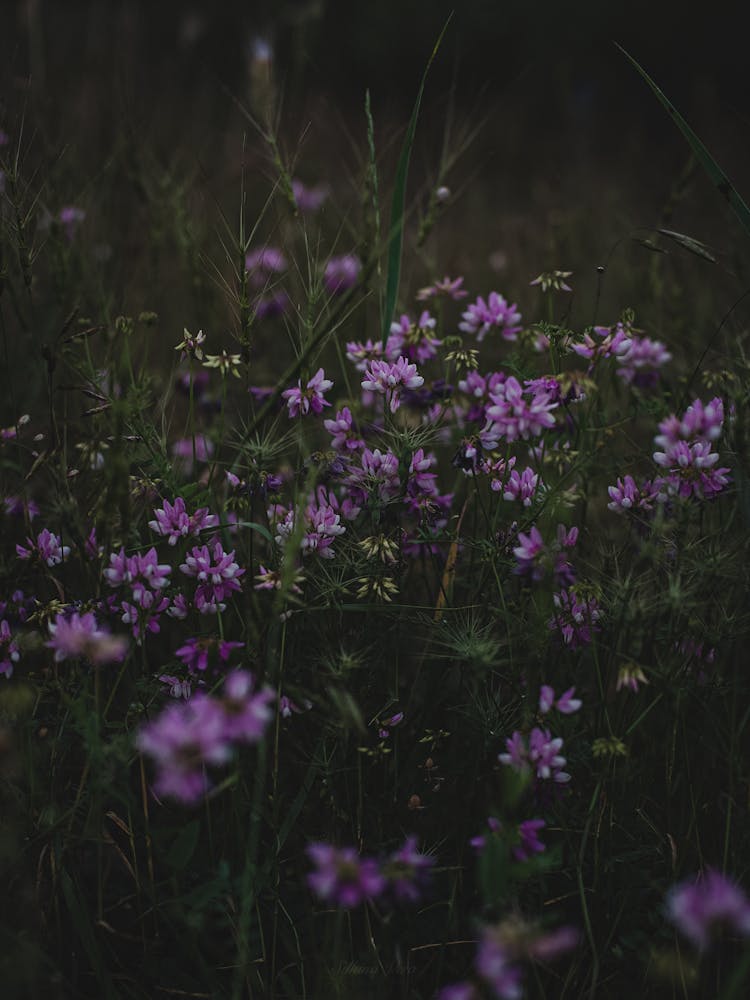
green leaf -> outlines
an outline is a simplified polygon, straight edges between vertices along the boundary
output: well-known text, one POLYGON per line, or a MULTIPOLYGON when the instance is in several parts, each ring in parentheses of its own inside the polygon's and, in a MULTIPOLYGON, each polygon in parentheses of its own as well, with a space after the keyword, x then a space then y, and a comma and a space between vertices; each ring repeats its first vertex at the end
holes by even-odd
POLYGON ((398 161, 391 210, 388 250, 385 305, 383 316, 383 347, 386 344, 395 308, 400 278, 402 252, 406 186, 411 150, 413 145, 421 102, 428 72, 436 55, 453 14, 451 12, 436 42, 423 73, 417 96, 398 161))
POLYGON ((273 538, 266 527, 256 522, 238 521, 237 524, 238 527, 247 527, 259 534, 270 543, 273 544, 273 538))
POLYGON ((654 81, 631 55, 620 44, 614 43, 620 52, 624 55, 649 86, 685 137, 695 156, 721 195, 727 202, 747 233, 750 234, 750 209, 702 142, 654 81))
POLYGON ((693 238, 677 232, 660 228, 658 232, 677 243, 685 249, 698 256, 713 263, 716 263, 716 258, 703 243, 693 238))
POLYGON ((73 927, 90 962, 103 996, 107 998, 114 997, 113 985, 106 968, 106 963, 98 947, 95 932, 85 906, 79 895, 75 884, 66 869, 62 868, 60 872, 60 882, 67 909, 70 915, 73 927))

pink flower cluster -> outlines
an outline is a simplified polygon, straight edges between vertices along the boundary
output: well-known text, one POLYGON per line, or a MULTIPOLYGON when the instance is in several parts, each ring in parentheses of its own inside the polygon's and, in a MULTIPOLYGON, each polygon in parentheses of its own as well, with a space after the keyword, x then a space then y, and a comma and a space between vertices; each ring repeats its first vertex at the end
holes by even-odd
POLYGON ((515 377, 509 376, 495 386, 490 395, 490 405, 486 407, 485 414, 487 422, 481 433, 481 439, 485 448, 492 450, 497 448, 501 440, 511 443, 521 438, 526 439, 532 436, 538 436, 546 429, 554 427, 555 421, 552 411, 559 405, 553 398, 553 394, 547 389, 536 389, 523 388, 515 377))
POLYGON ((498 755, 499 762, 511 767, 519 773, 526 774, 534 774, 539 781, 551 780, 558 784, 565 784, 571 780, 571 776, 563 770, 567 762, 565 757, 559 753, 563 746, 562 737, 552 738, 549 730, 534 727, 529 735, 527 740, 520 731, 515 731, 510 738, 506 740, 506 752, 498 755))
POLYGON ((110 555, 109 566, 102 572, 111 588, 127 588, 126 595, 121 601, 122 621, 131 625, 134 638, 140 642, 146 631, 156 633, 160 632, 159 617, 169 606, 169 600, 160 593, 168 586, 172 567, 168 564, 159 564, 156 549, 152 548, 145 553, 127 556, 124 549, 110 555))
POLYGON ((464 332, 476 335, 477 340, 480 344, 488 332, 493 329, 497 329, 505 340, 514 341, 521 330, 521 315, 515 304, 510 305, 503 296, 493 291, 489 295, 487 300, 480 296, 467 309, 462 315, 462 321, 459 325, 459 329, 464 332))
POLYGON ((27 548, 17 543, 16 552, 19 558, 23 560, 30 560, 36 557, 50 567, 60 564, 70 553, 70 547, 62 544, 61 538, 47 529, 43 529, 36 538, 27 538, 27 548))
POLYGON ((655 443, 661 450, 654 452, 653 458, 657 465, 668 472, 658 480, 660 501, 675 496, 686 498, 709 499, 721 492, 728 483, 729 468, 714 468, 719 459, 719 453, 711 450, 713 443, 720 437, 723 427, 724 414, 722 401, 718 396, 705 405, 697 398, 687 409, 682 418, 671 416, 659 424, 659 434, 654 438, 655 443))
MULTIPOLYGON (((336 538, 345 533, 346 527, 341 524, 341 516, 338 509, 338 502, 334 494, 326 492, 325 487, 319 487, 317 494, 311 497, 304 511, 304 527, 300 543, 301 551, 304 557, 316 554, 325 559, 333 558, 335 553, 332 547, 336 538)), ((296 512, 293 508, 287 511, 281 506, 269 509, 269 519, 272 520, 281 514, 282 518, 277 521, 275 539, 278 545, 284 546, 295 532, 296 512)))
POLYGON ((514 572, 521 575, 528 575, 535 583, 542 579, 548 568, 552 568, 557 582, 567 585, 574 581, 575 573, 572 565, 568 562, 565 550, 575 547, 578 539, 578 527, 567 529, 561 523, 557 528, 557 541, 548 547, 536 525, 532 525, 528 534, 519 531, 518 538, 519 545, 512 549, 517 561, 514 572))
POLYGON ((512 917, 495 926, 487 926, 483 928, 476 955, 474 968, 476 979, 458 982, 443 988, 439 994, 437 1000, 480 1000, 488 995, 503 1000, 520 1000, 523 994, 523 968, 519 963, 522 959, 531 962, 549 962, 575 948, 579 940, 579 934, 573 927, 565 926, 546 932, 527 924, 518 917, 512 917))
POLYGON ((223 612, 226 608, 225 601, 231 593, 242 590, 239 578, 246 572, 235 560, 235 551, 225 552, 220 541, 216 540, 209 546, 194 547, 180 566, 180 570, 187 576, 194 578, 198 581, 193 600, 194 606, 201 614, 223 612))
POLYGON ((408 358, 401 356, 394 364, 384 361, 373 360, 365 371, 365 376, 361 384, 363 388, 371 392, 384 395, 392 413, 396 412, 400 405, 401 393, 403 389, 415 389, 421 387, 424 383, 424 378, 418 374, 416 365, 409 362, 408 358))
POLYGON ((433 857, 417 851, 417 837, 412 835, 384 861, 369 857, 362 858, 353 847, 340 848, 326 843, 315 843, 308 845, 306 852, 316 869, 306 877, 308 884, 318 898, 346 909, 351 909, 366 901, 380 898, 388 889, 396 900, 402 902, 418 902, 426 883, 426 877, 434 862, 433 857))
POLYGON ((673 887, 667 897, 666 906, 667 916, 677 929, 699 949, 704 950, 708 947, 714 932, 722 926, 728 927, 734 933, 746 938, 750 937, 750 901, 743 890, 715 869, 710 869, 693 880, 687 880, 673 887))
POLYGON ((332 405, 324 397, 324 393, 333 387, 333 381, 326 379, 323 368, 319 368, 317 372, 307 381, 306 388, 302 389, 301 380, 298 380, 298 385, 284 391, 281 396, 287 400, 288 412, 290 419, 306 415, 311 411, 315 414, 320 414, 324 407, 332 405))
POLYGON ((96 666, 123 660, 127 651, 127 641, 124 637, 112 635, 109 630, 98 625, 94 613, 63 612, 57 614, 54 621, 49 623, 50 640, 44 645, 54 650, 54 660, 59 662, 69 659, 85 659, 96 666))
POLYGON ((165 500, 163 508, 153 510, 155 519, 148 522, 149 527, 159 535, 166 537, 170 546, 174 546, 180 538, 191 535, 198 536, 201 531, 218 526, 219 522, 219 516, 209 513, 208 508, 198 508, 191 516, 187 512, 185 502, 181 497, 177 497, 172 504, 165 500))
POLYGON ((548 629, 559 632, 565 644, 572 650, 591 643, 592 632, 601 631, 598 623, 601 618, 601 611, 595 597, 580 597, 572 590, 563 590, 553 595, 555 610, 554 616, 548 620, 548 629))
POLYGON ((237 670, 226 676, 221 697, 212 696, 199 692, 187 701, 170 704, 151 722, 142 727, 137 736, 136 743, 140 751, 153 759, 157 771, 154 787, 155 793, 189 804, 199 801, 211 787, 206 768, 225 764, 231 758, 235 744, 255 744, 262 740, 273 713, 270 706, 275 699, 275 692, 269 686, 256 691, 253 677, 248 672, 237 670))

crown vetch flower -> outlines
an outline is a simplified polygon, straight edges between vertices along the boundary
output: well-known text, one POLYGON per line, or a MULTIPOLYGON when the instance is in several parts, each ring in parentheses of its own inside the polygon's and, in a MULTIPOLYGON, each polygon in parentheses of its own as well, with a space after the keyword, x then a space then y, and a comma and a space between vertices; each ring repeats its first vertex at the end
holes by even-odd
POLYGON ((372 361, 366 371, 361 384, 364 389, 386 396, 391 412, 395 413, 400 405, 400 397, 402 389, 415 389, 421 387, 424 383, 424 378, 418 374, 416 364, 409 363, 408 358, 401 356, 394 364, 384 361, 372 361))
POLYGON ((107 630, 98 626, 93 612, 84 613, 74 612, 70 614, 62 612, 56 615, 55 621, 49 623, 50 640, 45 645, 55 651, 54 661, 59 662, 67 659, 84 658, 96 665, 122 661, 127 650, 127 640, 121 636, 114 636, 107 630))
POLYGON ((382 893, 387 883, 376 860, 372 858, 361 858, 353 847, 339 848, 333 845, 324 843, 311 843, 306 849, 306 853, 317 869, 307 876, 307 883, 318 898, 335 904, 343 908, 352 908, 369 899, 375 899, 382 893))
POLYGON ((489 295, 487 300, 480 296, 463 314, 459 329, 464 332, 476 335, 477 341, 481 343, 488 332, 492 329, 498 329, 504 339, 511 341, 516 340, 518 334, 522 328, 521 323, 521 315, 515 304, 508 304, 504 297, 493 291, 489 295))
POLYGON ((218 516, 209 513, 208 508, 200 507, 191 516, 187 512, 185 501, 180 497, 176 497, 172 505, 165 499, 163 508, 153 510, 155 519, 148 522, 148 526, 159 535, 166 537, 170 546, 174 546, 180 538, 190 535, 198 535, 201 531, 218 526, 219 522, 218 516))
POLYGON ((209 787, 206 766, 224 764, 231 757, 231 747, 227 736, 224 710, 218 700, 198 692, 187 701, 169 704, 156 719, 141 728, 136 738, 137 749, 154 759, 157 770, 154 786, 157 793, 190 804, 201 799, 209 787))
POLYGON ((62 544, 61 538, 47 529, 43 529, 35 539, 27 537, 27 547, 16 544, 16 553, 20 559, 29 560, 36 556, 50 567, 60 564, 70 553, 70 547, 62 544))
POLYGON ((228 674, 224 683, 222 704, 225 715, 225 734, 229 739, 245 743, 256 743, 261 741, 274 714, 270 706, 277 699, 274 690, 268 686, 256 691, 253 675, 246 671, 236 670, 228 674))
POLYGON ((723 924, 735 933, 744 937, 750 937, 750 901, 742 889, 715 869, 709 869, 695 879, 682 882, 671 889, 666 899, 666 911, 669 919, 698 949, 704 950, 708 947, 713 932, 723 924))
POLYGON ((332 405, 324 397, 324 393, 334 385, 333 381, 326 379, 323 368, 320 368, 308 381, 305 389, 302 388, 300 379, 297 386, 284 390, 281 397, 286 398, 290 420, 301 415, 305 415, 311 411, 316 414, 320 414, 324 407, 332 405))
POLYGON ((326 291, 331 295, 344 293, 356 284, 362 266, 359 258, 354 254, 347 254, 331 258, 327 263, 324 272, 323 281, 326 291))
POLYGON ((435 862, 435 858, 417 851, 417 835, 410 835, 399 849, 393 853, 383 867, 382 872, 395 896, 399 901, 410 902, 418 902, 426 883, 428 873, 435 862))

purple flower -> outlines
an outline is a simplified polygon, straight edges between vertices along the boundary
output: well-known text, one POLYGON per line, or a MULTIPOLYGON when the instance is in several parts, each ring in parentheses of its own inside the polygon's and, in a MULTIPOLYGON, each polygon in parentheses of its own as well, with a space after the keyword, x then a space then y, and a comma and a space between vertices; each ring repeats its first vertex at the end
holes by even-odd
POLYGON ((539 436, 546 429, 554 427, 555 419, 551 412, 559 405, 553 398, 553 394, 546 390, 531 390, 522 388, 516 377, 510 376, 495 386, 490 394, 490 405, 486 407, 485 414, 487 422, 481 433, 483 445, 489 450, 496 449, 501 438, 511 443, 520 438, 527 439, 531 436, 539 436))
POLYGON ((38 515, 40 511, 38 506, 35 501, 17 496, 9 496, 5 498, 4 503, 6 514, 12 516, 27 517, 30 522, 38 515))
POLYGON ((418 388, 424 384, 424 378, 418 374, 416 365, 410 363, 406 357, 402 356, 393 364, 383 361, 372 361, 361 384, 363 388, 376 393, 384 395, 389 404, 391 412, 395 413, 400 405, 400 397, 402 389, 406 388, 411 389, 418 388))
POLYGON ((156 719, 141 728, 136 739, 137 749, 153 758, 157 768, 155 787, 156 793, 190 804, 202 798, 209 786, 205 770, 207 766, 224 764, 231 757, 231 746, 227 739, 225 714, 219 701, 199 692, 188 701, 168 705, 156 719))
POLYGON ((621 513, 631 510, 639 510, 647 511, 651 509, 658 491, 654 489, 649 481, 645 481, 639 488, 632 476, 626 474, 624 478, 618 478, 615 486, 608 486, 608 492, 610 499, 608 509, 617 513, 621 513))
POLYGON ((376 860, 371 858, 360 858, 353 847, 338 848, 331 844, 319 843, 312 843, 305 849, 308 856, 317 869, 306 877, 308 884, 318 898, 348 909, 352 908, 369 899, 375 899, 382 893, 387 883, 376 860))
POLYGON ((284 255, 278 248, 266 246, 261 248, 257 248, 247 253, 245 260, 245 266, 252 286, 257 289, 262 288, 267 285, 272 275, 286 272, 288 264, 284 255))
POLYGON ((592 329, 600 340, 596 340, 587 332, 583 333, 583 342, 572 345, 572 350, 580 356, 591 360, 590 370, 596 360, 609 357, 617 357, 620 361, 630 350, 632 342, 622 323, 618 323, 614 328, 597 326, 592 329))
POLYGON ((225 733, 229 739, 246 743, 256 743, 261 741, 273 716, 270 704, 276 700, 276 695, 272 688, 266 686, 259 690, 254 690, 254 678, 248 671, 236 670, 228 674, 224 683, 222 704, 225 714, 225 733))
POLYGON ((348 254, 343 256, 333 257, 327 262, 324 273, 324 285, 327 292, 332 295, 342 293, 353 287, 356 283, 361 269, 361 262, 355 254, 348 254))
POLYGON ((159 682, 165 685, 171 697, 175 698, 188 700, 191 696, 192 692, 192 685, 190 680, 181 679, 172 675, 163 674, 158 676, 159 682))
MULTIPOLYGON (((543 491, 544 485, 540 480, 539 476, 531 467, 526 467, 520 474, 516 469, 512 469, 509 478, 503 485, 503 499, 507 501, 521 501, 525 507, 530 507, 537 493, 543 491)), ((494 490, 497 480, 493 480, 492 485, 494 490)))
MULTIPOLYGON (((487 817, 487 824, 490 831, 490 836, 496 836, 502 832, 502 825, 496 817, 487 817)), ((469 844, 477 850, 483 850, 487 842, 487 835, 481 834, 470 839, 469 844)))
POLYGON ((226 663, 233 650, 243 648, 245 644, 240 642, 227 641, 209 637, 201 638, 192 637, 188 639, 175 653, 190 673, 203 672, 208 668, 210 652, 215 651, 222 663, 226 663))
POLYGON ((65 206, 60 211, 58 217, 58 221, 62 227, 69 242, 72 242, 78 227, 86 217, 86 212, 75 206, 65 206))
POLYGON ((28 548, 16 544, 16 552, 18 557, 24 560, 28 560, 36 556, 50 567, 60 564, 70 553, 70 547, 62 544, 60 537, 52 533, 47 529, 43 529, 35 539, 27 537, 28 548))
POLYGON ((196 578, 198 582, 194 600, 196 609, 202 614, 226 610, 224 600, 231 593, 241 590, 239 579, 246 571, 235 561, 235 551, 224 553, 221 542, 217 540, 210 546, 194 547, 186 557, 185 563, 180 565, 180 570, 187 576, 196 578))
POLYGON ((505 340, 514 341, 522 328, 520 324, 521 316, 515 304, 509 305, 502 295, 491 291, 486 302, 483 297, 478 297, 475 303, 469 306, 462 316, 462 321, 459 325, 460 331, 477 335, 477 341, 481 343, 488 332, 492 329, 498 329, 505 340))
POLYGON ((332 436, 331 446, 334 450, 355 451, 365 446, 365 441, 356 432, 352 415, 349 407, 345 407, 337 413, 335 419, 324 419, 324 427, 332 436))
POLYGON ((417 835, 410 835, 398 850, 393 853, 385 864, 382 873, 387 880, 397 900, 405 902, 418 902, 426 881, 427 874, 435 862, 433 857, 420 853, 417 849, 417 835))
POLYGON ((0 675, 4 675, 8 680, 12 676, 15 664, 19 661, 20 657, 19 648, 18 644, 12 635, 8 621, 4 619, 0 623, 0 675))
POLYGON ((523 974, 519 966, 512 964, 512 958, 501 934, 493 928, 484 928, 477 953, 475 964, 478 975, 489 984, 496 997, 506 1000, 519 1000, 522 994, 521 978, 523 974))
POLYGON ((446 276, 440 281, 436 281, 431 285, 423 288, 419 290, 416 297, 418 301, 427 301, 436 296, 443 295, 457 301, 464 298, 469 294, 462 288, 464 277, 459 277, 453 280, 446 276))
POLYGON ((535 854, 543 853, 546 849, 544 844, 538 837, 538 833, 545 828, 546 824, 544 820, 538 819, 530 819, 520 823, 518 828, 519 844, 513 848, 513 856, 520 862, 526 861, 535 854))
POLYGON ((693 880, 685 881, 673 887, 667 896, 666 909, 668 918, 698 949, 704 950, 708 947, 712 933, 718 926, 725 925, 733 932, 744 937, 750 937, 750 902, 742 889, 716 870, 710 869, 693 880))
POLYGON ((329 189, 327 185, 319 185, 312 187, 307 187, 298 177, 292 180, 292 190, 296 204, 300 211, 304 213, 313 213, 319 210, 327 198, 329 193, 329 189))
POLYGON ((200 508, 192 515, 188 515, 185 503, 181 497, 176 497, 172 505, 165 499, 163 508, 153 510, 156 519, 148 522, 149 527, 155 532, 167 538, 169 545, 174 546, 180 538, 189 535, 197 535, 203 530, 217 526, 219 522, 218 516, 209 513, 207 508, 200 508))
POLYGON ((645 337, 638 337, 632 334, 628 350, 618 354, 618 359, 620 363, 617 373, 626 383, 631 384, 644 388, 648 388, 655 382, 656 370, 671 360, 672 356, 662 342, 645 337))
POLYGON ((69 659, 85 658, 95 665, 122 661, 127 651, 127 640, 121 636, 113 636, 109 631, 98 626, 93 612, 82 614, 76 612, 69 614, 63 612, 56 615, 55 621, 49 623, 50 640, 45 645, 55 651, 54 661, 59 662, 69 659))
POLYGON ((334 383, 325 377, 323 368, 320 368, 308 382, 305 391, 301 386, 301 380, 298 381, 298 386, 285 390, 281 395, 286 398, 290 420, 300 415, 306 415, 311 410, 316 414, 320 414, 325 406, 331 405, 324 397, 324 393, 330 389, 334 383))
POLYGON ((388 342, 388 353, 395 349, 397 356, 405 355, 409 361, 423 363, 437 356, 437 349, 442 343, 434 334, 437 320, 424 310, 414 323, 407 314, 402 314, 399 320, 391 324, 388 342))
POLYGON ((517 561, 515 572, 520 574, 529 573, 535 581, 541 579, 543 571, 539 564, 539 557, 546 551, 544 541, 540 532, 536 526, 532 525, 529 535, 519 531, 518 538, 519 545, 513 549, 513 553, 516 557, 517 561))
POLYGON ((506 742, 506 752, 498 756, 499 761, 520 773, 529 773, 533 771, 539 780, 550 780, 559 784, 564 784, 570 781, 570 775, 562 770, 567 762, 565 757, 559 753, 563 746, 563 740, 559 737, 553 739, 549 730, 534 727, 529 736, 528 745, 520 732, 516 730, 506 742))
POLYGON ((601 618, 601 611, 595 597, 580 597, 572 590, 563 590, 553 595, 555 615, 548 620, 548 629, 559 631, 564 643, 572 649, 591 643, 592 633, 600 631, 598 623, 601 618))

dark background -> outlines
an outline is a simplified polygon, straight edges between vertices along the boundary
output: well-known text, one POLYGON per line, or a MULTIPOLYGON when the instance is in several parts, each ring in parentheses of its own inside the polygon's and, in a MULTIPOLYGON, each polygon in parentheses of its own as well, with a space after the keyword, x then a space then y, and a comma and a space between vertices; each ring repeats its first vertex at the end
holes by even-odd
MULTIPOLYGON (((465 0, 456 9, 427 84, 410 179, 409 196, 416 204, 434 176, 450 99, 455 102, 454 135, 475 128, 476 136, 445 178, 455 196, 444 216, 449 224, 430 249, 437 271, 473 274, 472 288, 484 287, 495 271, 522 305, 529 279, 546 268, 568 268, 594 282, 595 269, 629 233, 665 224, 711 244, 725 271, 736 268, 731 258, 739 230, 724 203, 698 168, 689 171, 687 144, 644 83, 613 44, 617 40, 649 71, 696 130, 741 192, 750 192, 750 96, 739 4, 571 3, 465 0)), ((363 93, 370 88, 386 199, 398 149, 428 55, 453 6, 450 2, 314 0, 310 2, 214 3, 132 0, 0 0, 0 125, 16 140, 23 119, 29 163, 53 170, 42 204, 83 204, 92 230, 95 212, 110 229, 126 232, 134 216, 112 222, 111 201, 119 197, 119 181, 106 188, 108 174, 127 143, 134 157, 151 156, 172 180, 190 176, 208 196, 206 219, 216 204, 234 213, 240 180, 243 141, 256 141, 242 108, 254 111, 252 46, 259 37, 270 45, 281 148, 304 181, 331 183, 337 209, 360 200, 366 142, 363 93), (106 191, 106 207, 93 204, 96 191, 106 191)), ((648 252, 630 247, 610 304, 618 310, 639 296, 651 265, 648 252)), ((256 162, 267 188, 273 177, 266 158, 256 162)))

